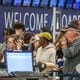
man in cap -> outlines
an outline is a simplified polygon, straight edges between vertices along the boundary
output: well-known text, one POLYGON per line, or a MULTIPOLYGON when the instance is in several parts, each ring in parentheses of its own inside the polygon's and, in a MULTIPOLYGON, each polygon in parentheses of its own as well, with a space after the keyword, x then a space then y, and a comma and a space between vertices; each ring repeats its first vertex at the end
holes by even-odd
MULTIPOLYGON (((61 40, 62 49, 65 59, 63 73, 68 74, 77 74, 76 70, 76 66, 80 63, 80 30, 75 27, 71 25, 67 28, 69 29, 64 30, 66 31, 64 35, 61 39, 60 42, 61 40)), ((64 77, 63 76, 64 80, 80 80, 80 77, 64 77)))
POLYGON ((53 46, 50 41, 52 40, 52 37, 50 33, 46 32, 42 32, 39 34, 38 35, 40 39, 40 42, 39 43, 41 47, 37 49, 39 50, 37 50, 36 62, 39 63, 38 65, 39 67, 39 71, 44 73, 48 73, 49 71, 53 70, 53 69, 55 66, 55 59, 56 51, 54 47, 53 46), (44 67, 40 65, 40 64, 44 64, 47 66, 45 68, 41 68, 44 67))

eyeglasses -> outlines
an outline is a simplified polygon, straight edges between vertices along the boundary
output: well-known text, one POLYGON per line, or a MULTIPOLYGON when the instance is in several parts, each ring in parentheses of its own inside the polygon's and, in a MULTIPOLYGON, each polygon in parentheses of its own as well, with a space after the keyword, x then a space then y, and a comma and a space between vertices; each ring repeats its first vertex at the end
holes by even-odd
POLYGON ((14 41, 7 41, 7 43, 14 43, 14 41))

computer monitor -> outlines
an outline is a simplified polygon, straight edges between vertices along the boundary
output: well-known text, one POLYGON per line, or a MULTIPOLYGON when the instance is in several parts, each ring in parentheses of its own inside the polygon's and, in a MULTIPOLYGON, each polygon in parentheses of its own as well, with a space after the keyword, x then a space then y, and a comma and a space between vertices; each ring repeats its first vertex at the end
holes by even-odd
POLYGON ((7 5, 11 5, 12 4, 12 0, 3 0, 3 4, 7 5))
POLYGON ((63 8, 64 8, 64 7, 66 0, 59 0, 58 5, 58 7, 63 8))
POLYGON ((40 4, 40 6, 45 7, 47 7, 49 2, 49 0, 42 0, 40 4))
POLYGON ((33 0, 32 6, 37 6, 38 7, 40 3, 40 0, 33 0))
POLYGON ((50 5, 48 6, 52 7, 56 7, 57 3, 58 0, 50 0, 50 5))
POLYGON ((75 0, 75 2, 80 2, 80 0, 75 0))
POLYGON ((74 4, 73 8, 76 9, 80 9, 80 2, 78 2, 74 4))
POLYGON ((0 4, 2 4, 2 0, 0 0, 0 4))
POLYGON ((66 7, 67 8, 72 8, 72 7, 74 0, 67 0, 66 7))
POLYGON ((80 9, 80 0, 75 0, 75 2, 73 6, 74 9, 80 9))
POLYGON ((23 0, 23 6, 30 6, 31 2, 31 0, 23 0))
POLYGON ((33 56, 32 58, 32 52, 30 51, 5 51, 5 64, 7 68, 7 72, 9 73, 19 71, 24 71, 33 72, 33 58, 32 60, 33 56))
POLYGON ((21 5, 22 1, 23 0, 14 0, 13 5, 21 5))

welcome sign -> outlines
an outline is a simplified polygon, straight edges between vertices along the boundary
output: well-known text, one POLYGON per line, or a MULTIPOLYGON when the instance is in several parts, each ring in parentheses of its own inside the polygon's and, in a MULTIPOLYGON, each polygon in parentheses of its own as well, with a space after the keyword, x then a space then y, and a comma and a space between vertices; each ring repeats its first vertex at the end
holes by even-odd
POLYGON ((41 29, 41 28, 45 26, 49 27, 49 29, 53 29, 51 27, 52 24, 53 10, 52 8, 45 8, 31 7, 16 6, 1 6, 0 4, 0 41, 3 41, 3 32, 5 28, 12 27, 12 24, 15 22, 21 22, 25 25, 25 29, 28 31, 36 32, 41 29))
POLYGON ((67 27, 68 23, 72 20, 76 19, 80 19, 80 14, 79 10, 65 9, 55 9, 54 11, 54 8, 50 8, 44 7, 45 8, 37 7, 32 7, 16 6, 8 6, 0 5, 0 42, 4 41, 3 40, 3 32, 5 28, 12 27, 12 24, 15 22, 22 22, 25 26, 25 30, 34 32, 34 33, 38 32, 41 28, 45 26, 45 27, 47 26, 53 33, 53 37, 55 40, 55 36, 60 29, 64 27, 67 27), (58 14, 57 12, 58 10, 58 14))

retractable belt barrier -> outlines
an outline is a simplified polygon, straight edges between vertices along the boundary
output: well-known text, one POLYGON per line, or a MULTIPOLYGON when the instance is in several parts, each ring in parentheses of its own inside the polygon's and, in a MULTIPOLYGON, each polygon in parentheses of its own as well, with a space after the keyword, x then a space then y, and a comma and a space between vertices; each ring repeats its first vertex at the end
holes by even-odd
POLYGON ((59 74, 59 77, 80 77, 80 74, 59 74))

